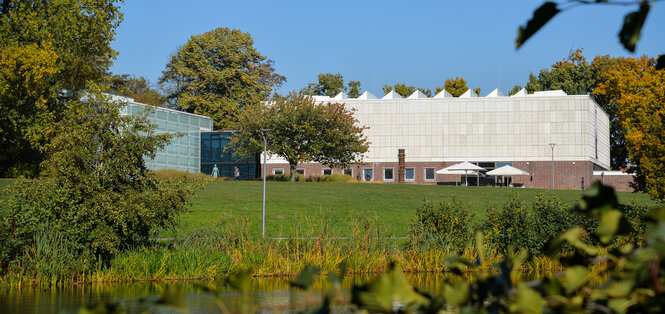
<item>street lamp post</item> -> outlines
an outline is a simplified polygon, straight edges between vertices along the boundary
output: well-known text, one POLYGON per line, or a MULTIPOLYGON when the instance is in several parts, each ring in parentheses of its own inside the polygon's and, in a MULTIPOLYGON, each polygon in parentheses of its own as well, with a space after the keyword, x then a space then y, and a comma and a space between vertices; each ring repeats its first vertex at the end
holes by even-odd
POLYGON ((556 188, 555 187, 555 176, 554 159, 554 148, 556 144, 557 143, 549 143, 550 147, 551 145, 552 155, 552 189, 556 188))
POLYGON ((260 129, 264 141, 263 162, 263 188, 262 211, 262 239, 265 238, 265 231, 266 211, 266 174, 267 168, 266 170, 267 156, 267 140, 268 132, 272 130, 269 129, 260 129))

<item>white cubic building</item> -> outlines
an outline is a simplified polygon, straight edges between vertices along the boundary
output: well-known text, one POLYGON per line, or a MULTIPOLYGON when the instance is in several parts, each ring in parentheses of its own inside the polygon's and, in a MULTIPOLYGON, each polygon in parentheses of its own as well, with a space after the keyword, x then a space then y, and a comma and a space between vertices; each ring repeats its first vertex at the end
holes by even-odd
MULTIPOLYGON (((562 91, 549 91, 527 94, 525 90, 510 97, 504 96, 497 90, 484 97, 479 97, 470 90, 460 97, 453 97, 444 90, 430 99, 418 91, 405 99, 392 91, 380 99, 367 92, 356 98, 348 98, 343 92, 334 97, 314 96, 319 103, 334 102, 345 103, 347 109, 354 109, 358 124, 370 127, 364 131, 371 145, 362 162, 349 169, 329 169, 325 165, 311 164, 299 165, 299 171, 307 176, 334 173, 347 173, 361 180, 396 182, 403 178, 404 182, 440 184, 454 184, 460 180, 460 175, 436 175, 435 171, 459 162, 468 161, 490 170, 506 164, 528 172, 529 176, 512 176, 511 184, 529 187, 552 188, 552 166, 554 166, 554 188, 579 189, 592 183, 594 170, 606 170, 610 168, 609 117, 588 95, 567 95, 562 91), (398 153, 400 149, 404 150, 403 170, 399 174, 398 153)), ((479 177, 470 176, 468 184, 508 184, 507 178, 479 177)), ((268 160, 268 173, 288 172, 288 166, 283 160, 273 158, 268 160)))

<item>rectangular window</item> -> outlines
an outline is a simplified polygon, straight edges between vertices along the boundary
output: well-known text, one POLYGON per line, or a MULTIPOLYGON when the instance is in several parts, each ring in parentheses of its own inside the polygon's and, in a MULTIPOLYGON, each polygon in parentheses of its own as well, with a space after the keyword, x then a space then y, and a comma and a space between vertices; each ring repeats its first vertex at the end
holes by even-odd
POLYGON ((353 172, 352 173, 352 169, 344 169, 343 172, 344 170, 344 175, 352 176, 353 172))
POLYGON ((383 168, 384 176, 383 180, 386 181, 393 181, 394 179, 394 169, 392 168, 383 168))
POLYGON ((299 169, 296 169, 296 173, 301 175, 305 175, 305 169, 301 169, 303 168, 299 169))
POLYGON ((373 181, 373 169, 369 168, 371 169, 363 169, 363 180, 366 181, 373 181))
POLYGON ((425 168, 425 180, 435 180, 435 168, 425 168))
POLYGON ((415 177, 414 178, 415 173, 414 168, 406 168, 405 171, 405 180, 408 181, 414 181, 415 177))
POLYGON ((272 171, 274 176, 275 175, 280 175, 284 174, 284 169, 282 168, 275 168, 272 171))
POLYGON ((330 175, 332 174, 332 170, 330 169, 323 169, 322 172, 323 175, 330 175))

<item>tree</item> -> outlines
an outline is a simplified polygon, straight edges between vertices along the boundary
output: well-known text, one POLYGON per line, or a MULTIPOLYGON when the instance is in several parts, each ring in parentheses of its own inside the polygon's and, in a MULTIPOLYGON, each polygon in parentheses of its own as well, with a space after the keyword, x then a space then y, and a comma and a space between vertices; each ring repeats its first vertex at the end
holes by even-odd
POLYGON ((158 83, 165 84, 168 91, 167 97, 174 107, 184 111, 207 116, 212 118, 216 129, 228 128, 245 106, 267 99, 274 88, 279 86, 287 79, 275 72, 272 61, 259 53, 253 46, 254 42, 249 34, 236 29, 218 28, 203 34, 191 36, 188 42, 173 55, 158 83))
POLYGON ((157 106, 163 106, 167 103, 167 98, 154 89, 152 87, 150 81, 143 77, 138 77, 127 74, 119 75, 116 74, 105 77, 104 83, 108 88, 107 92, 133 98, 137 102, 157 106))
POLYGON ((348 91, 349 89, 348 96, 351 98, 356 98, 360 96, 361 95, 361 91, 360 87, 361 85, 360 81, 349 81, 348 86, 348 91))
POLYGON ((343 76, 339 73, 335 74, 329 73, 322 73, 318 75, 318 83, 309 83, 308 86, 302 89, 303 93, 310 95, 319 95, 333 97, 342 92, 346 92, 347 89, 344 85, 344 80, 343 76))
POLYGON ((515 85, 509 92, 508 95, 511 96, 516 94, 523 88, 519 85, 515 85))
POLYGON ((630 171, 636 174, 636 188, 647 193, 653 197, 661 200, 665 199, 665 134, 665 81, 665 70, 655 70, 656 59, 645 56, 639 58, 619 58, 617 66, 610 69, 604 73, 603 79, 594 92, 605 95, 612 102, 617 104, 618 119, 620 122, 627 145, 628 158, 631 163, 630 171))
POLYGON ((394 86, 386 85, 383 86, 383 90, 384 94, 386 94, 393 90, 398 94, 403 97, 407 97, 414 93, 417 90, 419 90, 424 94, 429 97, 431 97, 431 90, 427 89, 417 88, 413 86, 408 86, 404 83, 396 83, 394 86))
MULTIPOLYGON (((444 82, 444 86, 445 90, 453 96, 458 97, 464 93, 469 89, 466 82, 463 78, 455 77, 454 79, 450 78, 448 79, 444 82)), ((441 87, 437 88, 437 93, 441 91, 441 87)))
POLYGON ((529 80, 525 87, 529 92, 549 90, 556 90, 560 89, 571 95, 581 95, 588 94, 593 88, 596 82, 594 74, 590 65, 586 60, 582 53, 583 49, 579 49, 571 51, 567 57, 551 66, 551 70, 541 69, 538 76, 530 75, 529 80))
POLYGON ((193 185, 184 178, 180 180, 159 180, 146 167, 144 157, 154 158, 155 152, 165 146, 174 134, 156 134, 146 115, 136 116, 121 115, 120 110, 125 104, 108 102, 103 95, 88 93, 86 102, 68 101, 65 105, 68 115, 56 126, 58 132, 49 146, 49 157, 45 162, 50 170, 49 179, 20 181, 11 191, 6 212, 0 217, 0 233, 4 234, 0 242, 0 268, 25 252, 25 248, 33 245, 36 237, 45 232, 51 237, 60 236, 81 259, 94 261, 99 258, 107 262, 110 257, 126 248, 149 244, 150 239, 161 229, 175 226, 177 215, 187 209, 188 199, 192 194, 197 183, 193 185))
POLYGON ((270 129, 268 136, 268 151, 287 160, 290 167, 291 181, 296 181, 296 164, 306 162, 316 162, 328 165, 332 167, 345 167, 352 163, 361 162, 363 152, 367 152, 369 145, 366 138, 363 134, 364 127, 357 126, 353 113, 345 108, 344 104, 338 103, 317 104, 312 97, 303 93, 292 92, 285 97, 276 95, 268 104, 254 104, 242 112, 234 124, 235 136, 231 141, 229 146, 235 150, 236 156, 243 157, 253 156, 263 150, 263 141, 260 129, 270 129))
POLYGON ((2 0, 0 4, 0 74, 0 126, 0 176, 37 175, 39 171, 38 165, 44 159, 44 148, 54 134, 52 128, 64 115, 62 103, 69 98, 77 98, 79 90, 83 89, 88 81, 97 81, 101 79, 117 54, 110 45, 114 38, 116 29, 123 17, 119 9, 120 0, 60 0, 46 1, 32 0, 20 1, 2 0))
MULTIPOLYGON (((641 35, 642 28, 650 10, 652 4, 659 0, 612 1, 604 0, 591 1, 587 0, 572 0, 568 2, 574 2, 578 5, 570 5, 565 8, 559 8, 557 3, 548 1, 544 3, 534 11, 533 16, 525 26, 518 27, 517 38, 515 44, 517 50, 531 37, 560 12, 571 9, 579 5, 590 5, 594 4, 613 5, 634 5, 639 6, 638 10, 629 13, 625 16, 622 28, 618 34, 619 40, 625 49, 631 52, 634 52, 641 35)), ((658 58, 655 69, 665 69, 665 53, 658 58)))

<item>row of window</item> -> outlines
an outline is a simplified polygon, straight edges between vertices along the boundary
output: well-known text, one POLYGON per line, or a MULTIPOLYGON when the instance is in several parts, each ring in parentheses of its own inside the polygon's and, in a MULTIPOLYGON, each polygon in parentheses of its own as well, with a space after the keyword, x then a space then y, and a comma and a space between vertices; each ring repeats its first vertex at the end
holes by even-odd
MULTIPOLYGON (((370 181, 374 181, 374 174, 372 168, 366 168, 362 170, 362 176, 358 173, 358 180, 370 181)), ((394 168, 383 168, 383 181, 395 181, 395 173, 394 168)), ((433 181, 436 179, 435 174, 435 168, 424 168, 424 176, 426 181, 433 181)), ((415 181, 415 168, 409 167, 411 168, 405 168, 405 181, 415 181)), ((272 170, 273 174, 284 174, 284 168, 275 168, 272 170)), ((332 175, 332 169, 328 168, 324 168, 326 169, 322 169, 322 175, 332 175)), ((353 176, 353 172, 352 169, 344 169, 343 173, 346 175, 353 176)), ((300 168, 295 170, 298 174, 305 175, 305 169, 300 168)))

